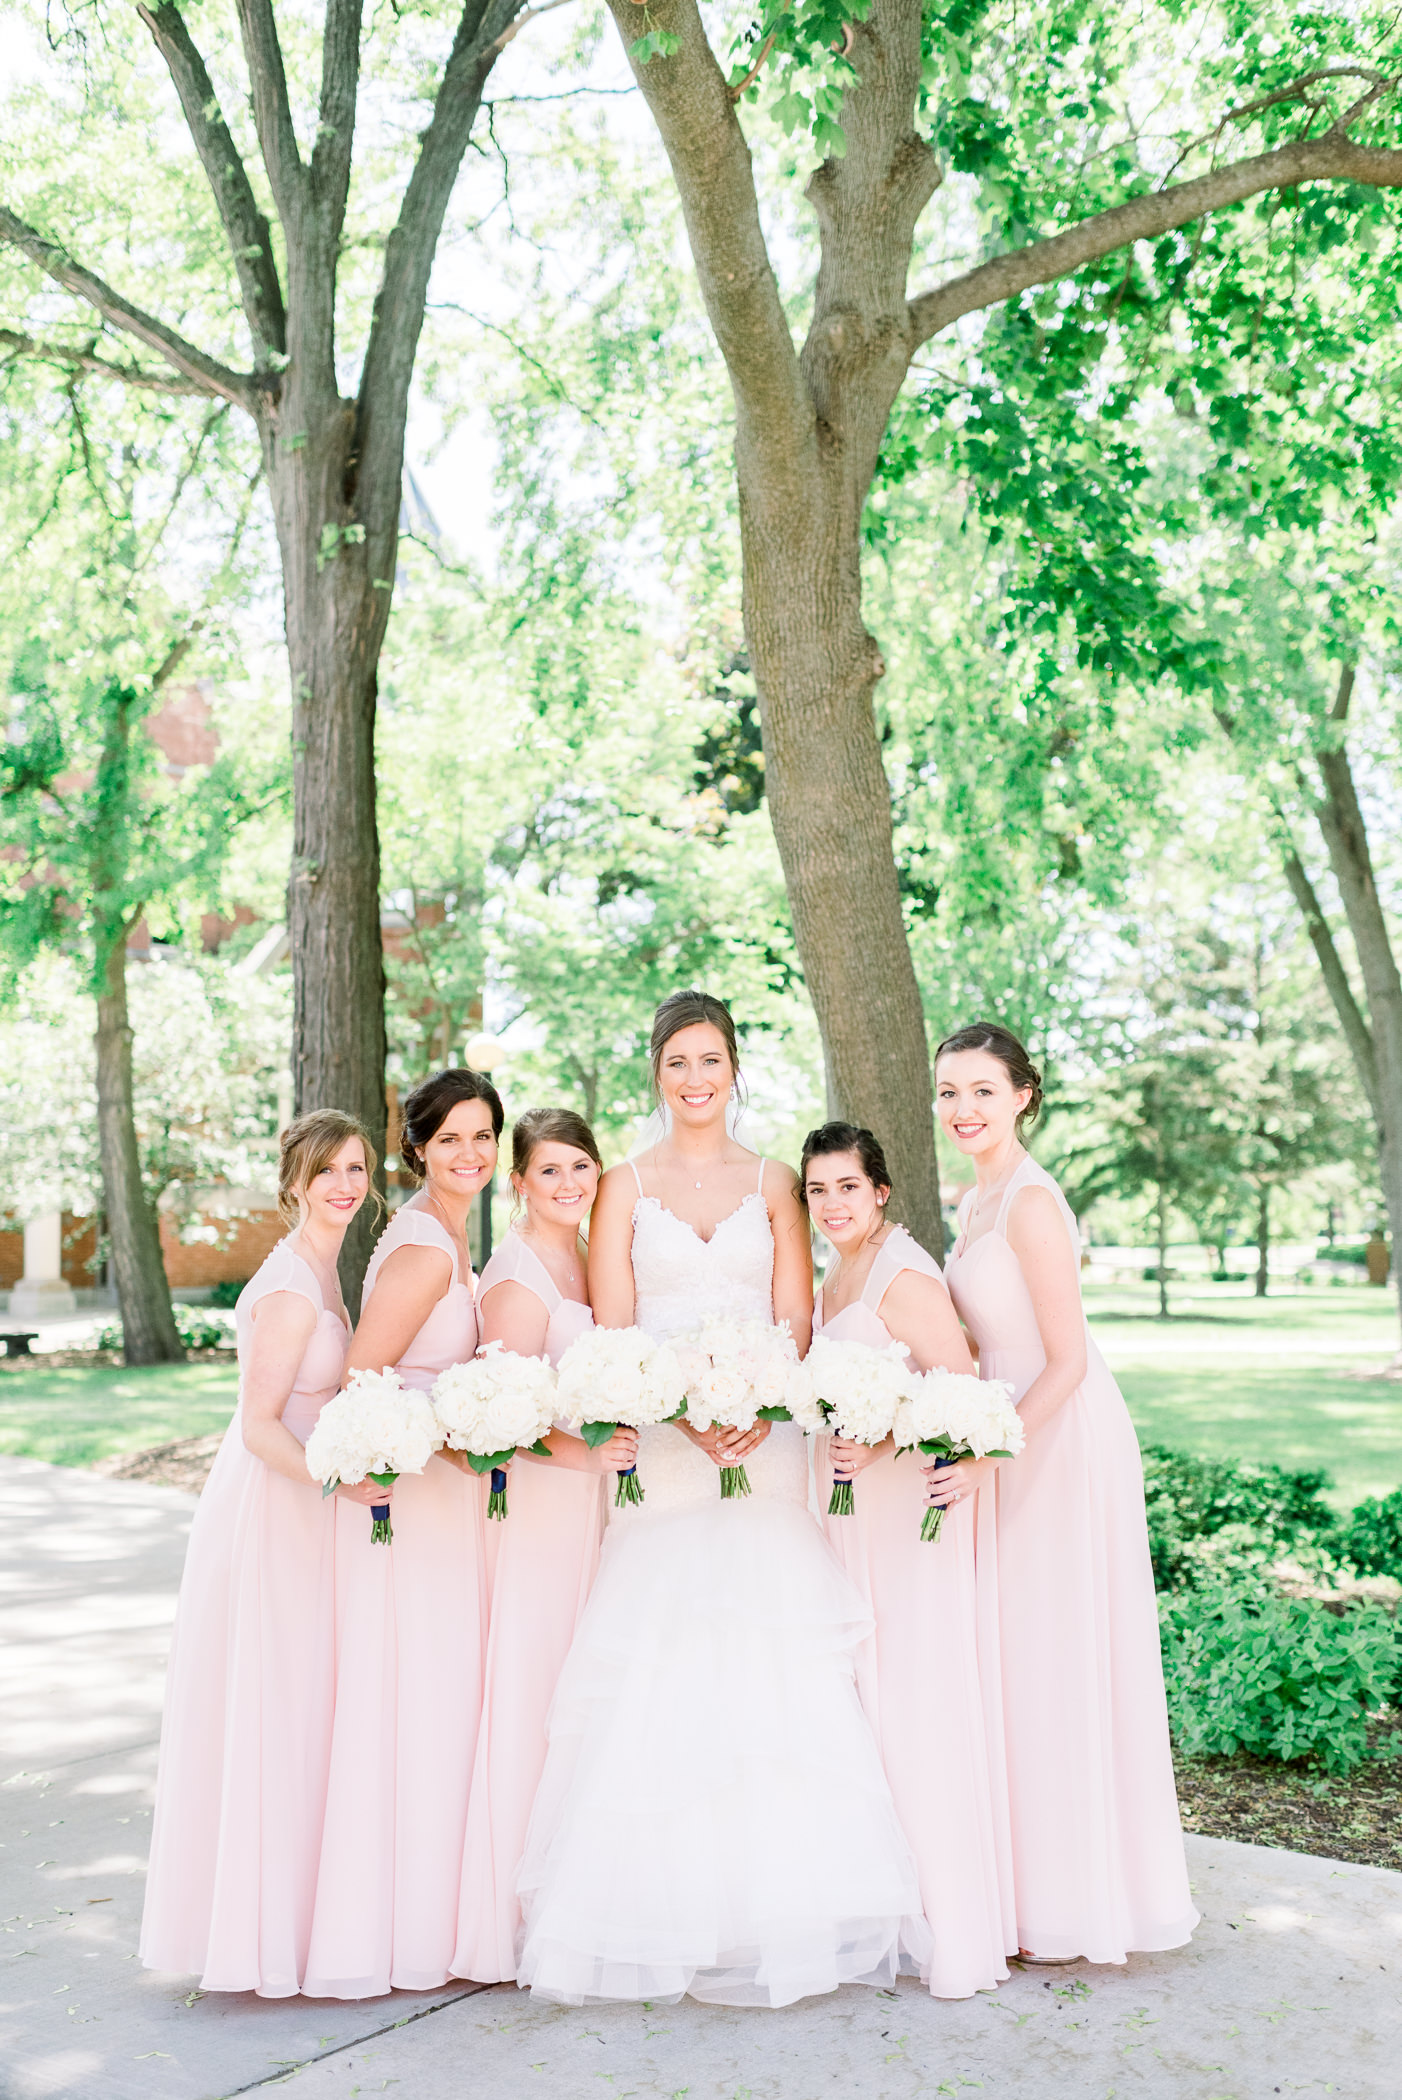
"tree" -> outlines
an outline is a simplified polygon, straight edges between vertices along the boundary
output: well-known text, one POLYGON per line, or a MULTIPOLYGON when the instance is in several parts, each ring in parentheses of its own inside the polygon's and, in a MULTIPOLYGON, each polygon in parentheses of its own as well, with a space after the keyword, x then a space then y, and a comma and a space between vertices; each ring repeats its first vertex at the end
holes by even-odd
POLYGON ((763 709, 768 793, 806 979, 821 1025, 832 1107, 873 1125, 887 1143, 910 1224, 932 1247, 940 1247, 928 1052, 892 852, 890 804, 871 700, 885 661, 862 616, 861 517, 894 405, 918 348, 961 319, 1260 194, 1318 180, 1367 185, 1402 183, 1402 150, 1356 141, 1352 132, 1393 92, 1392 78, 1352 54, 1287 70, 1314 34, 1285 25, 1273 47, 1260 27, 1233 16, 1230 61, 1261 89, 1178 154, 1217 150, 1228 127, 1254 126, 1260 150, 1184 181, 1163 181, 1130 120, 1116 121, 1115 92, 1143 52, 1144 22, 1121 23, 1115 11, 1047 9, 1031 21, 977 4, 922 15, 920 0, 872 0, 858 9, 765 10, 748 34, 746 57, 728 82, 694 0, 661 0, 640 38, 634 0, 608 0, 674 172, 705 304, 732 382, 743 549, 746 636, 763 709), (805 189, 816 218, 820 253, 806 338, 797 350, 763 231, 751 154, 736 109, 773 53, 780 117, 810 128, 820 160, 805 189), (918 222, 944 175, 938 146, 953 169, 986 175, 993 255, 913 297, 907 289, 918 222), (1059 230, 1029 240, 1038 220, 1059 230))
MULTIPOLYGON (((377 669, 393 592, 408 398, 436 246, 488 76, 527 0, 468 0, 460 10, 393 224, 383 230, 383 256, 355 394, 343 395, 338 375, 340 295, 362 64, 363 0, 326 0, 317 86, 302 77, 302 35, 284 42, 271 0, 237 0, 238 27, 261 172, 256 181, 208 62, 174 0, 136 9, 167 68, 223 234, 223 287, 236 284, 244 363, 231 316, 218 350, 204 347, 77 259, 63 236, 0 206, 0 240, 100 321, 100 336, 74 324, 7 332, 8 346, 74 371, 96 370, 138 389, 164 389, 230 403, 252 422, 270 494, 280 551, 293 705, 294 842, 287 903, 295 987, 294 1076, 297 1109, 334 1105, 359 1115, 383 1152, 385 1032, 374 751, 377 669), (111 344, 124 336, 158 361, 134 361, 111 344), (316 117, 301 133, 293 108, 311 105, 316 117)), ((373 1225, 367 1212, 348 1236, 342 1263, 349 1301, 356 1304, 373 1225)), ((190 243, 202 266, 218 240, 197 208, 190 243)), ((400 95, 424 96, 418 49, 411 51, 412 87, 396 82, 400 95)), ((220 44, 215 72, 232 65, 220 44)))

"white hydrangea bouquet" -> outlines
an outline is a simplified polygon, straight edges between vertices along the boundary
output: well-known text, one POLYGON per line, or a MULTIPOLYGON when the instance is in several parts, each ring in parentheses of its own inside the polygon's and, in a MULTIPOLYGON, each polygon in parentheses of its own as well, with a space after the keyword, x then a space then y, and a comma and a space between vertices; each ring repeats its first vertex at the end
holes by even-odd
MULTIPOLYGON (((918 1379, 908 1366, 907 1353, 898 1341, 879 1349, 865 1343, 830 1338, 820 1333, 815 1337, 805 1364, 813 1384, 814 1403, 803 1423, 811 1431, 823 1429, 850 1441, 875 1447, 893 1433, 899 1407, 911 1398, 918 1379)), ((852 1480, 834 1479, 827 1514, 837 1516, 852 1514, 855 1506, 852 1480)))
MULTIPOLYGON (((1025 1443, 1025 1427, 1013 1400, 1014 1387, 1007 1382, 935 1369, 916 1379, 911 1396, 899 1406, 893 1432, 898 1448, 916 1448, 935 1459, 939 1466, 949 1465, 966 1456, 1016 1456, 1025 1443)), ((931 1505, 924 1512, 920 1535, 924 1542, 939 1540, 946 1509, 931 1505)))
POLYGON ((506 1467, 517 1448, 548 1458, 549 1447, 542 1441, 554 1423, 556 1403, 556 1375, 547 1359, 508 1352, 500 1341, 492 1341, 472 1360, 451 1365, 438 1376, 432 1388, 432 1400, 446 1447, 463 1453, 474 1473, 491 1473, 487 1518, 504 1520, 508 1513, 506 1467))
MULTIPOLYGON (((607 1441, 621 1427, 640 1428, 670 1421, 682 1412, 686 1396, 681 1364, 674 1349, 656 1341, 639 1328, 614 1329, 591 1327, 566 1349, 559 1363, 556 1404, 561 1422, 579 1433, 591 1449, 607 1441)), ((618 1472, 614 1506, 641 1504, 645 1497, 634 1466, 618 1472)))
MULTIPOLYGON (((402 1474, 420 1474, 445 1440, 433 1406, 426 1395, 406 1387, 396 1370, 388 1367, 378 1372, 360 1369, 352 1372, 346 1388, 325 1404, 305 1447, 309 1474, 323 1484, 323 1497, 332 1493, 339 1484, 355 1485, 368 1478, 387 1488, 402 1474)), ((393 1537, 389 1503, 371 1505, 371 1543, 389 1543, 393 1537)))
MULTIPOLYGON (((685 1378, 686 1419, 699 1432, 717 1426, 749 1431, 757 1420, 791 1420, 811 1405, 811 1383, 786 1322, 776 1325, 761 1321, 714 1317, 676 1343, 685 1378)), ((744 1465, 720 1468, 720 1487, 723 1500, 747 1495, 752 1491, 744 1465)))

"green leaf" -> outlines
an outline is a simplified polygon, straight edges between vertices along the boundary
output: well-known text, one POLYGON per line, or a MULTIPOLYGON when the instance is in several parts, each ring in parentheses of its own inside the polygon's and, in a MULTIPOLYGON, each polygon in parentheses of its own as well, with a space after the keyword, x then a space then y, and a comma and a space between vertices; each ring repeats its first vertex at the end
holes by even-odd
POLYGON ((580 1432, 584 1441, 589 1448, 596 1448, 607 1442, 618 1430, 620 1425, 616 1422, 596 1422, 583 1423, 580 1432))

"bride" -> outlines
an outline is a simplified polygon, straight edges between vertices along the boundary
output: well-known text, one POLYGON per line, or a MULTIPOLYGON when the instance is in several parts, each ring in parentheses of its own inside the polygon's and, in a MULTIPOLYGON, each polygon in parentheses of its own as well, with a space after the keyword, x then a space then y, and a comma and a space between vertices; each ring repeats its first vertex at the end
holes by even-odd
MULTIPOLYGON (((517 1980, 551 2000, 696 1998, 720 2004, 777 2006, 851 1982, 885 1984, 929 1954, 914 1867, 854 1685, 853 1653, 870 1631, 868 1612, 809 1514, 807 1451, 794 1424, 695 1433, 685 1422, 640 1430, 637 1468, 645 1502, 614 1513, 594 1590, 560 1679, 519 1882, 524 1922, 517 1980), (722 1502, 717 1468, 746 1461, 752 1496, 722 1502)), ((658 1008, 651 1043, 655 1086, 670 1129, 652 1150, 604 1175, 592 1225, 588 1284, 597 1323, 673 1337, 713 1315, 789 1321, 801 1349, 807 1348, 812 1312, 810 1242, 790 1170, 747 1151, 727 1131, 726 1110, 738 1073, 730 1011, 714 997, 686 991, 658 1008)))

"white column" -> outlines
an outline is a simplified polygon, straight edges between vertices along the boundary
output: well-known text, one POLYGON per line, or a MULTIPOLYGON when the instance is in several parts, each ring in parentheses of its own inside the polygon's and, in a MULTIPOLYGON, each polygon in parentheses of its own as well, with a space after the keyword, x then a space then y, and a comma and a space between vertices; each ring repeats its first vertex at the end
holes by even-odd
POLYGON ((61 1212, 56 1210, 43 1213, 26 1223, 24 1230, 24 1279, 11 1291, 9 1309, 10 1321, 50 1319, 73 1313, 76 1309, 76 1297, 70 1286, 63 1281, 61 1272, 62 1234, 61 1212))

